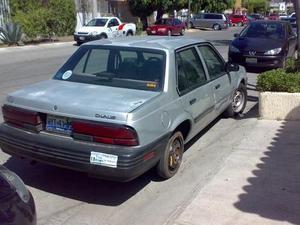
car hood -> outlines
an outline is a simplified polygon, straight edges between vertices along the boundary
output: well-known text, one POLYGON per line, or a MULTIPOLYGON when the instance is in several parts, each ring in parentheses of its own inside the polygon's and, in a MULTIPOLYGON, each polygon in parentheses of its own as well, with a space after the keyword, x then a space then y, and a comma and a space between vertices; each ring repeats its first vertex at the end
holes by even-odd
POLYGON ((58 80, 48 80, 30 86, 12 93, 7 96, 6 104, 40 112, 76 118, 93 120, 111 122, 117 121, 126 122, 128 114, 145 103, 146 102, 160 94, 159 92, 146 91, 120 88, 78 83, 58 80))
POLYGON ((100 31, 104 29, 104 27, 94 26, 85 26, 81 27, 81 28, 77 30, 77 32, 90 33, 96 31, 100 31))
POLYGON ((244 51, 250 51, 265 52, 272 49, 278 48, 282 48, 284 44, 283 45, 283 41, 273 40, 274 39, 259 38, 255 38, 239 37, 241 38, 236 38, 232 43, 232 45, 236 47, 243 52, 244 51))

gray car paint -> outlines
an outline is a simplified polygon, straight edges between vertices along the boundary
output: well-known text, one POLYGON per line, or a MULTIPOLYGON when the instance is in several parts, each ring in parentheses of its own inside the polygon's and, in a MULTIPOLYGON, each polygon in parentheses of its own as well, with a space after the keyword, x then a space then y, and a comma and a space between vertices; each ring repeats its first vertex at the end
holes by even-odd
MULTIPOLYGON (((46 113, 61 115, 69 117, 124 124, 133 127, 137 132, 141 146, 146 145, 169 133, 173 132, 182 122, 188 120, 191 124, 191 129, 188 136, 184 142, 187 142, 219 115, 231 103, 231 99, 233 92, 238 86, 242 80, 247 80, 245 69, 241 66, 239 71, 226 74, 228 84, 224 85, 227 97, 220 107, 215 106, 221 103, 211 87, 212 81, 208 83, 208 89, 211 89, 212 94, 200 87, 194 90, 189 96, 196 97, 199 101, 196 107, 190 110, 186 107, 189 98, 179 96, 177 90, 177 84, 175 58, 174 52, 178 49, 186 47, 195 47, 200 44, 210 44, 202 40, 186 38, 178 38, 144 37, 140 38, 134 37, 134 38, 98 41, 87 43, 90 45, 105 45, 122 46, 140 48, 160 49, 166 51, 166 69, 164 87, 162 92, 143 91, 77 83, 55 80, 45 81, 13 93, 8 96, 5 104, 13 105, 46 113), (105 118, 95 118, 96 113, 115 115, 117 119, 113 120, 105 118), (195 115, 200 115, 208 110, 208 107, 214 106, 209 113, 195 121, 195 115), (206 97, 201 94, 210 95, 207 99, 213 100, 213 104, 208 100, 209 104, 202 104, 202 99, 206 97), (57 112, 53 109, 54 105, 58 106, 57 112)), ((219 83, 225 82, 222 77, 219 83)), ((202 60, 206 72, 208 70, 202 60)))

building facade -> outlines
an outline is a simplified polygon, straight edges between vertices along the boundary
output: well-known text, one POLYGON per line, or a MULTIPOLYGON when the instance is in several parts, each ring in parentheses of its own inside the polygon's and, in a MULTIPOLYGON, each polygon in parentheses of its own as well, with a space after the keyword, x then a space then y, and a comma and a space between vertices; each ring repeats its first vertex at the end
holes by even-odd
POLYGON ((4 25, 8 20, 10 15, 9 4, 9 0, 0 0, 0 27, 4 25))
POLYGON ((128 22, 136 22, 137 18, 133 16, 130 12, 128 4, 129 3, 125 0, 75 0, 77 15, 77 23, 76 30, 85 24, 91 19, 95 17, 106 16, 116 16, 120 18, 122 20, 128 22))

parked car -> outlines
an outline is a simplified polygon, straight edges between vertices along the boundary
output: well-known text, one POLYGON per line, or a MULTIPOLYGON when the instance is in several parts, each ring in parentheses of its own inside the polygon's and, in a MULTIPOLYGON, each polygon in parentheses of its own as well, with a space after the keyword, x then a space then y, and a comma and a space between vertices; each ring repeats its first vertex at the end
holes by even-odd
POLYGON ((271 14, 266 18, 269 20, 280 20, 280 18, 278 14, 277 13, 273 13, 271 14))
POLYGON ((30 192, 26 187, 21 179, 14 173, 3 166, 0 165, 0 225, 36 225, 36 215, 35 204, 32 196, 30 192))
POLYGON ((150 35, 169 35, 167 36, 176 35, 184 35, 186 26, 182 21, 176 18, 164 18, 157 21, 156 21, 154 25, 150 26, 146 29, 147 34, 150 35))
POLYGON ((296 49, 297 44, 296 39, 297 41, 296 34, 292 30, 291 26, 288 22, 282 21, 256 21, 252 23, 241 32, 241 34, 235 34, 236 38, 231 44, 229 48, 229 57, 230 61, 243 65, 255 67, 265 67, 276 68, 283 67, 288 57, 294 57, 296 49))
POLYGON ((47 80, 22 89, 8 95, 2 109, 4 121, 0 126, 0 146, 3 151, 14 156, 22 156, 46 163, 85 172, 102 178, 123 181, 131 180, 155 166, 162 177, 169 178, 177 172, 182 160, 185 144, 222 113, 233 116, 244 111, 247 97, 247 76, 244 68, 234 64, 226 63, 211 43, 197 39, 184 38, 139 37, 129 39, 103 40, 82 45, 51 80, 47 80))
POLYGON ((229 17, 231 21, 232 24, 238 26, 243 26, 248 24, 249 22, 248 18, 246 17, 248 16, 242 15, 230 15, 230 17, 229 17))
POLYGON ((102 39, 118 37, 123 36, 130 36, 135 35, 136 31, 136 25, 132 23, 123 23, 119 18, 115 17, 101 17, 97 18, 94 18, 81 28, 77 30, 74 34, 74 39, 77 43, 79 45, 85 42, 102 39))
POLYGON ((205 28, 210 28, 214 30, 228 29, 229 25, 225 15, 224 14, 212 13, 200 13, 202 14, 197 14, 192 17, 190 23, 190 27, 192 28, 196 27, 205 28))
POLYGON ((261 14, 256 13, 248 15, 255 20, 263 20, 264 18, 261 14))

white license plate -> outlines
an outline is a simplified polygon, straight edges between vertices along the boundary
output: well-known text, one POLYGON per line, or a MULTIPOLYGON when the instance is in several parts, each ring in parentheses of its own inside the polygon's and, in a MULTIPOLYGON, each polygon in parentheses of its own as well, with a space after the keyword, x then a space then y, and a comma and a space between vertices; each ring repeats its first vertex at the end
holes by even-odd
POLYGON ((79 40, 85 40, 85 37, 79 37, 79 40))
POLYGON ((257 64, 257 58, 246 58, 246 63, 253 64, 257 64))
POLYGON ((90 159, 90 163, 92 164, 104 166, 108 167, 117 168, 117 166, 118 156, 109 154, 102 153, 96 152, 91 152, 90 159))
POLYGON ((71 133, 72 128, 71 124, 71 120, 69 118, 65 117, 51 115, 47 115, 46 130, 52 132, 60 133, 70 135, 71 133))
POLYGON ((156 32, 155 30, 150 32, 153 34, 157 33, 156 32))

